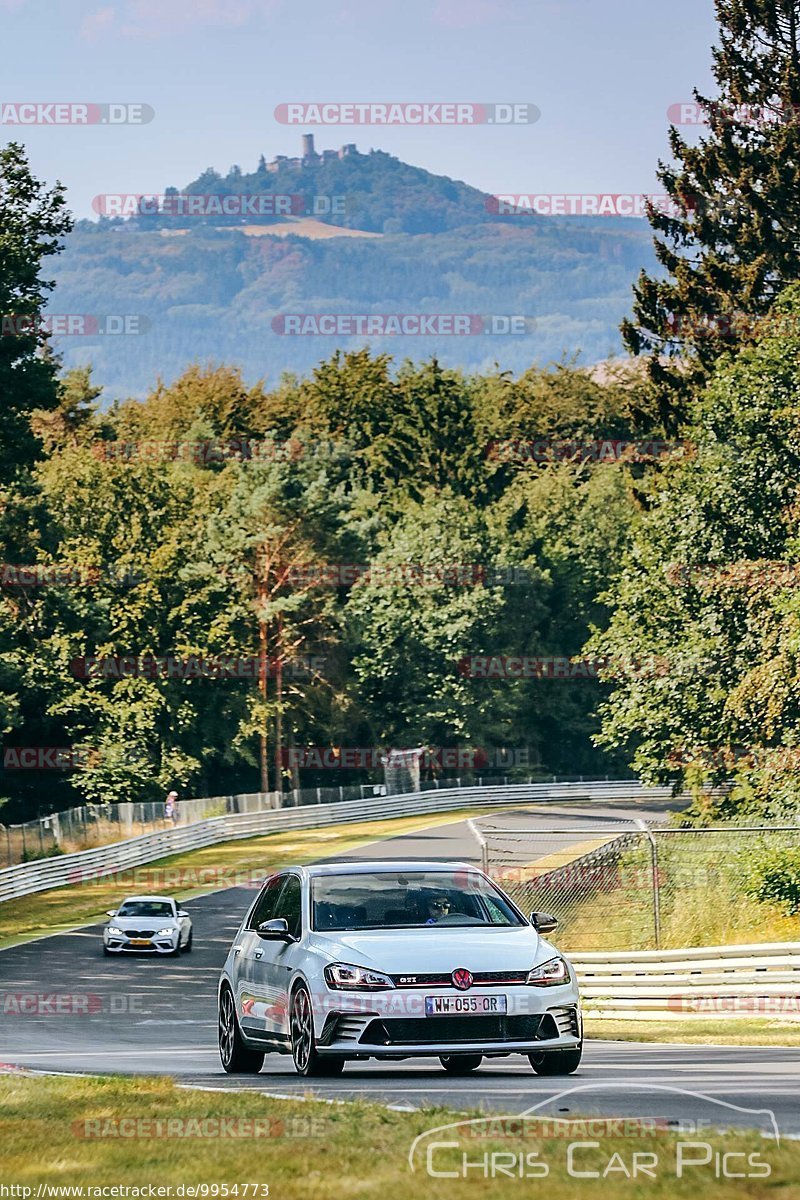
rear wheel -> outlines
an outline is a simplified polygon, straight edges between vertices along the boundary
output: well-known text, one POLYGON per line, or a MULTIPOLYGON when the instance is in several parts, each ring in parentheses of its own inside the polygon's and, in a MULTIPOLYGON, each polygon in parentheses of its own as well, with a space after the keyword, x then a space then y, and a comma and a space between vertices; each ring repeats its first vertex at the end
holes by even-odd
POLYGON ((566 1049, 528 1055, 531 1066, 536 1073, 543 1076, 569 1075, 576 1071, 581 1062, 582 1054, 582 1045, 572 1049, 566 1049))
POLYGON ((226 1073, 236 1074, 240 1073, 253 1074, 258 1073, 262 1068, 265 1056, 263 1052, 250 1049, 243 1041, 236 1016, 233 995, 227 986, 221 993, 219 1004, 219 1049, 221 1062, 226 1073))
POLYGON ((301 985, 293 992, 290 1009, 290 1030, 292 1054, 297 1073, 302 1076, 333 1076, 341 1074, 344 1066, 344 1058, 320 1055, 316 1048, 313 1023, 313 1015, 310 996, 305 986, 301 985))
POLYGON ((445 1071, 449 1074, 460 1076, 468 1075, 479 1067, 482 1062, 482 1055, 470 1055, 440 1056, 439 1060, 445 1071))

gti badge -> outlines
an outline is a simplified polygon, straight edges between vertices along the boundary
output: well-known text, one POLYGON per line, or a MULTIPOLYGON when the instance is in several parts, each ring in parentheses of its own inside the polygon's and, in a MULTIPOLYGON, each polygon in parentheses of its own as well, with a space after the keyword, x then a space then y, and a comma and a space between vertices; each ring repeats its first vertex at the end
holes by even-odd
POLYGON ((451 978, 453 985, 460 990, 468 990, 473 985, 473 976, 470 971, 464 968, 458 968, 452 972, 451 978))

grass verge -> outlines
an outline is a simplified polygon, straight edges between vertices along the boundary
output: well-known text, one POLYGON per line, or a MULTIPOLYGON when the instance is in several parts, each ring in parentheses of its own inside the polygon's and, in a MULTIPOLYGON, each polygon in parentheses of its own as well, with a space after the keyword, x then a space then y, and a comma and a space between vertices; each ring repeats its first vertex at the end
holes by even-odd
POLYGON ((310 830, 295 830, 248 839, 220 843, 198 850, 170 856, 137 868, 0 903, 0 949, 40 936, 104 919, 106 910, 117 905, 126 893, 166 893, 182 900, 224 887, 245 884, 251 886, 271 872, 289 864, 303 863, 345 852, 387 838, 461 821, 480 812, 467 809, 442 816, 435 814, 337 825, 310 830))
POLYGON ((779 1023, 773 1018, 748 1018, 657 1021, 630 1021, 592 1018, 591 1014, 584 1012, 584 1030, 588 1038, 639 1042, 678 1043, 688 1045, 775 1046, 800 1046, 800 1023, 794 1022, 779 1023))
POLYGON ((83 1188, 87 1200, 93 1188, 145 1188, 116 1195, 147 1196, 148 1184, 162 1188, 161 1196, 233 1197, 242 1200, 269 1200, 322 1200, 417 1195, 443 1200, 491 1199, 512 1194, 531 1194, 532 1184, 546 1187, 548 1200, 608 1197, 609 1189, 632 1200, 671 1200, 741 1196, 786 1199, 800 1197, 800 1148, 796 1142, 765 1141, 758 1132, 704 1133, 700 1140, 718 1151, 741 1156, 730 1159, 730 1171, 758 1175, 749 1179, 726 1177, 710 1149, 708 1163, 678 1170, 679 1156, 706 1157, 696 1149, 680 1151, 676 1137, 657 1127, 643 1134, 644 1124, 627 1137, 612 1129, 576 1132, 574 1171, 595 1172, 594 1177, 568 1175, 567 1164, 571 1136, 553 1136, 551 1123, 528 1124, 522 1138, 495 1122, 471 1127, 472 1137, 449 1130, 423 1141, 412 1174, 407 1156, 415 1137, 462 1117, 443 1109, 402 1113, 360 1102, 341 1105, 278 1100, 255 1093, 211 1092, 180 1089, 167 1079, 32 1077, 0 1076, 0 1127, 4 1184, 32 1190, 7 1194, 29 1199, 40 1185, 83 1188), (426 1148, 438 1139, 458 1143, 431 1151, 431 1168, 450 1177, 434 1177, 426 1170, 426 1148), (630 1179, 634 1154, 647 1156, 651 1174, 630 1179))

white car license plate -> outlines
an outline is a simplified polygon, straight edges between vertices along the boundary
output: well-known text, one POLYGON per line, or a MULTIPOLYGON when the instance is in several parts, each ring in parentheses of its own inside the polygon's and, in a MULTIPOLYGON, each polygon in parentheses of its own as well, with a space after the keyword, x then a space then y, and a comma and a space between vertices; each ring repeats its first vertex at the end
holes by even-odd
POLYGON ((425 1008, 426 1016, 453 1015, 494 1015, 507 1013, 507 995, 475 995, 473 996, 438 996, 425 998, 425 1008))
POLYGON ((150 939, 142 938, 130 938, 130 945, 146 946, 150 946, 152 943, 150 939))

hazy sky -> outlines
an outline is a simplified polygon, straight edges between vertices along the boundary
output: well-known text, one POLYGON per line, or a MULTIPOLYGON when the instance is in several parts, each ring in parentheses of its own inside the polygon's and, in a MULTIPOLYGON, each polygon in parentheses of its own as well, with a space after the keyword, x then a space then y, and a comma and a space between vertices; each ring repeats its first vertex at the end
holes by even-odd
POLYGON ((315 132, 318 150, 354 141, 361 151, 379 147, 411 163, 460 179, 493 193, 588 193, 653 191, 655 160, 667 153, 667 108, 690 98, 693 85, 711 90, 710 47, 716 38, 712 0, 469 0, 141 0, 0 0, 0 50, 3 62, 0 105, 19 102, 144 103, 156 111, 147 125, 1 127, 0 141, 19 140, 27 146, 35 173, 48 181, 63 180, 76 216, 89 216, 91 200, 97 193, 160 192, 167 185, 183 186, 209 165, 224 173, 234 162, 252 170, 259 155, 297 154, 302 132, 315 132), (295 101, 437 101, 530 102, 541 108, 541 119, 532 125, 444 127, 288 127, 275 121, 275 106, 295 101))

